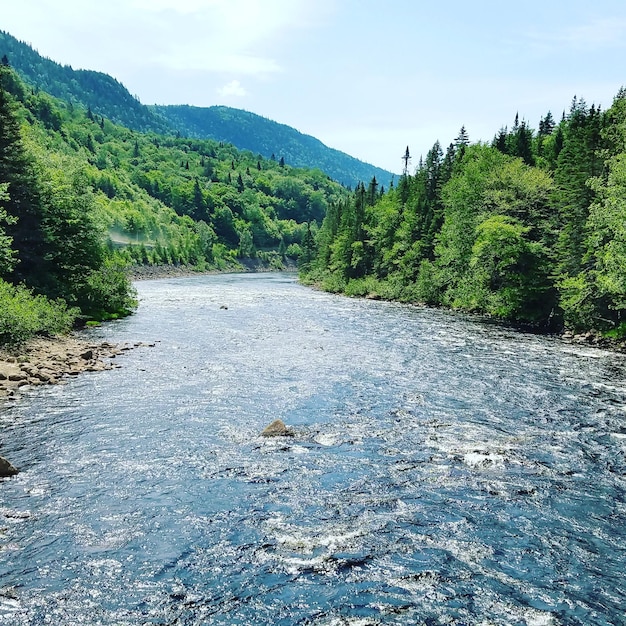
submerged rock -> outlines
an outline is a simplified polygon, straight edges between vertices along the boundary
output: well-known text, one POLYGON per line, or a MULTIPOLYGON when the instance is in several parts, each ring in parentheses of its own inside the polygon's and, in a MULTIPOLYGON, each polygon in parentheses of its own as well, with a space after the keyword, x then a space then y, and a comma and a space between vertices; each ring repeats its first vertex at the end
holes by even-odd
POLYGON ((19 470, 12 465, 9 461, 2 457, 0 457, 0 477, 8 477, 17 474, 19 470))
POLYGON ((292 430, 287 427, 282 420, 278 419, 269 424, 262 432, 260 436, 267 437, 287 436, 289 437, 293 436, 292 430))

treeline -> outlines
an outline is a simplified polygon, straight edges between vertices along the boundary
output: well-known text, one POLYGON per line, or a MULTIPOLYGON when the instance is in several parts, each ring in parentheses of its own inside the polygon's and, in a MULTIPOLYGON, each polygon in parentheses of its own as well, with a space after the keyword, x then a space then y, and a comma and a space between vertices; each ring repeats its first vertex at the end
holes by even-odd
POLYGON ((576 97, 558 124, 549 112, 540 122, 538 132, 517 117, 511 129, 502 128, 490 143, 471 144, 464 128, 444 152, 438 141, 410 175, 408 147, 406 154, 406 169, 397 186, 382 195, 374 178, 367 188, 361 184, 351 198, 331 205, 302 269, 303 278, 334 292, 450 307, 552 331, 567 328, 579 331, 592 329, 619 336, 626 334, 626 93, 620 90, 609 110, 604 112, 576 97))
POLYGON ((255 256, 278 268, 287 256, 297 259, 302 254, 302 243, 311 240, 330 203, 347 196, 349 191, 318 170, 303 170, 213 141, 137 132, 115 124, 101 116, 24 85, 5 58, 0 62, 0 297, 0 343, 20 341, 35 333, 58 333, 79 320, 105 319, 129 313, 135 306, 132 287, 124 272, 129 265, 154 264, 184 265, 200 269, 241 267, 238 259, 255 256))

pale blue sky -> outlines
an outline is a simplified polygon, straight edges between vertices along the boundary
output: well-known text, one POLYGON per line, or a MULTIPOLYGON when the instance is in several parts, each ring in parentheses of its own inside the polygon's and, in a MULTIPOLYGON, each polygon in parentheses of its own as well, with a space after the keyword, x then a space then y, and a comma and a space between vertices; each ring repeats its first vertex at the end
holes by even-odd
POLYGON ((558 120, 575 95, 607 108, 619 88, 626 83, 626 3, 622 0, 556 1, 454 0, 425 2, 421 0, 163 0, 18 0, 1 7, 0 28, 35 47, 41 54, 61 63, 111 73, 145 104, 228 105, 248 110, 286 124, 365 161, 398 172, 407 143, 416 161, 439 139, 445 149, 465 124, 471 140, 490 140, 501 126, 511 125, 517 112, 535 128, 549 109, 558 120))

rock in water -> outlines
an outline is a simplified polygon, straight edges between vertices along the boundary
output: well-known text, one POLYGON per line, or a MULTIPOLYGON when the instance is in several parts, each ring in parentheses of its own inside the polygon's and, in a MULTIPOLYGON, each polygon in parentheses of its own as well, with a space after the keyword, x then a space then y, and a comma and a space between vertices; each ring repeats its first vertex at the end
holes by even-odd
POLYGON ((282 420, 278 419, 269 424, 262 432, 261 436, 267 437, 288 436, 293 436, 293 432, 286 426, 282 420))
POLYGON ((18 469, 13 466, 9 461, 2 457, 0 457, 0 477, 7 477, 12 476, 18 473, 18 469))

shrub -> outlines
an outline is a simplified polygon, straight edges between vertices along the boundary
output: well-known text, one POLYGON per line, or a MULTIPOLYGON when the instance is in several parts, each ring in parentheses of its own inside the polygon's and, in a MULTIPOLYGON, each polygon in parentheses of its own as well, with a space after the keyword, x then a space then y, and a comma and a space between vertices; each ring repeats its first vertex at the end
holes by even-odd
POLYGON ((0 280, 0 344, 19 344, 36 335, 52 336, 68 332, 72 327, 79 313, 78 308, 68 308, 64 300, 50 300, 40 295, 35 295, 29 290, 22 286, 15 286, 0 280))

